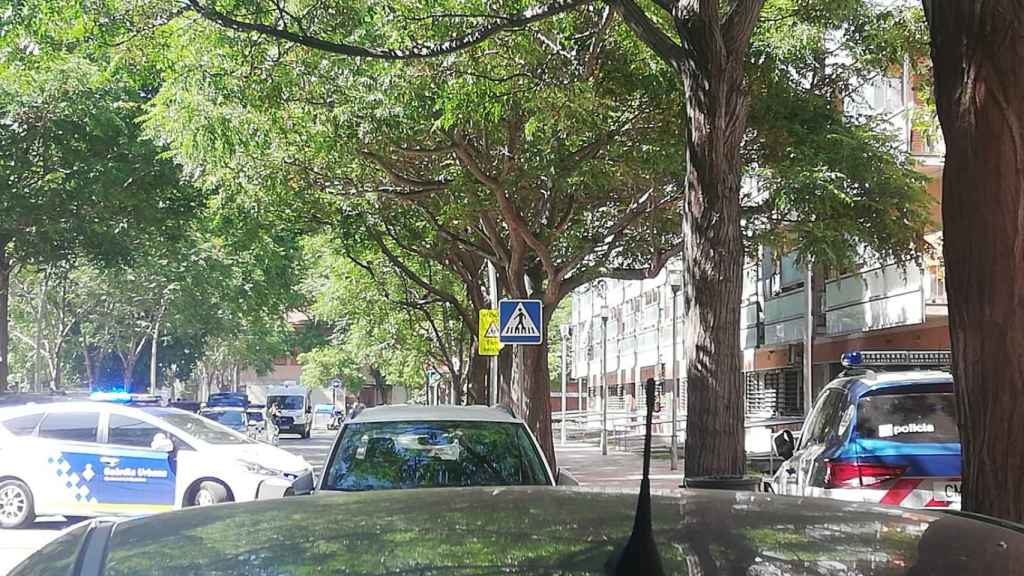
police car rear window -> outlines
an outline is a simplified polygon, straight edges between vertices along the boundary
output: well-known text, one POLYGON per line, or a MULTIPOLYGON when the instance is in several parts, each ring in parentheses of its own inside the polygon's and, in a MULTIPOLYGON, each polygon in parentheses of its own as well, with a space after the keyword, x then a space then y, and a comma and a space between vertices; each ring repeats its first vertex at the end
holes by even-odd
POLYGON ((956 422, 955 401, 953 393, 935 393, 919 393, 874 395, 862 397, 858 403, 856 431, 859 438, 884 440, 904 443, 954 443, 960 441, 956 422))
POLYGON ((18 436, 24 436, 31 435, 34 431, 37 425, 42 418, 43 414, 41 411, 37 413, 29 414, 7 419, 2 422, 2 426, 13 435, 18 436))
POLYGON ((97 442, 97 437, 99 416, 98 412, 86 412, 49 412, 39 426, 38 437, 80 442, 97 442))

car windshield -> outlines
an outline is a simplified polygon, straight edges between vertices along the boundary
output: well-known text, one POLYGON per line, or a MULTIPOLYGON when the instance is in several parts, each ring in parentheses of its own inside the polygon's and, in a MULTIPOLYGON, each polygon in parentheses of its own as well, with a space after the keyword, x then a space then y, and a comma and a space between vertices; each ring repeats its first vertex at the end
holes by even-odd
POLYGON ((547 475, 535 446, 522 425, 511 423, 489 422, 416 421, 404 422, 355 423, 346 426, 339 445, 327 468, 326 490, 354 491, 428 487, 511 485, 542 485, 548 483, 547 475))
POLYGON ((268 405, 277 405, 280 410, 301 410, 304 406, 304 397, 296 395, 280 395, 278 396, 270 396, 268 399, 268 405))
POLYGON ((914 393, 912 394, 896 394, 874 395, 862 397, 858 405, 856 431, 858 437, 864 439, 877 439, 905 443, 959 443, 959 437, 956 419, 954 395, 950 393, 914 393))
POLYGON ((262 412, 255 411, 247 412, 247 417, 250 422, 262 422, 264 419, 262 412))
POLYGON ((225 425, 229 427, 236 428, 243 427, 245 424, 245 420, 242 413, 237 411, 209 411, 201 414, 201 415, 225 425))
POLYGON ((222 425, 200 416, 187 413, 162 413, 157 416, 168 423, 201 440, 211 444, 224 445, 254 443, 243 435, 222 425))

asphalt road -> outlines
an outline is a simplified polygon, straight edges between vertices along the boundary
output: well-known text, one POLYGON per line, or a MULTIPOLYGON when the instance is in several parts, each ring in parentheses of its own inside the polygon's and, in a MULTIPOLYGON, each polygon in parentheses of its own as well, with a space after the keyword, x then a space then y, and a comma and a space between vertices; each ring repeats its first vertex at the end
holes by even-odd
MULTIPOLYGON (((59 517, 39 518, 29 529, 0 531, 0 575, 5 575, 26 557, 60 534, 62 530, 74 524, 79 520, 59 517)), ((280 437, 279 447, 295 454, 301 455, 315 467, 318 478, 321 473, 331 445, 337 432, 333 431, 314 431, 310 439, 302 439, 296 436, 286 434, 280 437)))

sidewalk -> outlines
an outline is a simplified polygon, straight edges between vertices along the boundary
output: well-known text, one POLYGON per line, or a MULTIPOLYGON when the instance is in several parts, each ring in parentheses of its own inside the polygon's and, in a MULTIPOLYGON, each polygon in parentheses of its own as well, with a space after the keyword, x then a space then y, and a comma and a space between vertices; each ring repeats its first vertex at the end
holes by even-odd
MULTIPOLYGON (((633 490, 638 490, 642 476, 642 467, 643 459, 640 453, 617 451, 611 448, 607 456, 602 456, 600 448, 597 444, 575 441, 560 445, 556 440, 555 447, 558 467, 576 478, 581 486, 633 490)), ((682 480, 682 461, 679 462, 679 470, 672 472, 670 468, 670 459, 667 451, 659 451, 653 455, 651 465, 651 489, 669 490, 677 489, 682 480)))

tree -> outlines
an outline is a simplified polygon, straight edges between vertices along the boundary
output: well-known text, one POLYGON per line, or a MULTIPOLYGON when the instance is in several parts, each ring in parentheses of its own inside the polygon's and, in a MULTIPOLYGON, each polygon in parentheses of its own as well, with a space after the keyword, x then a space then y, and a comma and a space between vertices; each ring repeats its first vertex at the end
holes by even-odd
MULTIPOLYGON (((307 241, 308 259, 313 263, 303 287, 312 302, 310 310, 316 319, 334 326, 330 343, 300 357, 300 362, 313 368, 318 380, 325 382, 335 377, 360 385, 367 379, 354 377, 357 372, 365 372, 382 392, 387 384, 400 384, 413 391, 423 384, 425 369, 431 368, 446 375, 457 401, 465 384, 471 338, 458 314, 451 310, 450 303, 425 295, 403 275, 390 269, 390 262, 378 249, 353 253, 345 241, 319 237, 307 241)), ((452 285, 452 280, 444 271, 430 272, 428 263, 421 262, 413 266, 440 288, 452 285)))
POLYGON ((964 509, 1016 521, 1024 521, 1024 496, 1017 481, 1024 468, 1024 457, 1018 448, 1024 440, 1022 427, 1024 388, 1024 299, 1024 99, 1024 75, 1020 66, 1024 58, 1024 6, 1018 1, 995 1, 964 3, 923 1, 930 29, 936 106, 946 145, 943 191, 944 250, 963 465, 964 509))
MULTIPOLYGON (((598 277, 638 278, 653 275, 674 254, 683 254, 689 327, 690 441, 687 475, 740 474, 744 469, 737 305, 743 252, 741 176, 749 172, 804 176, 798 187, 777 186, 755 215, 790 231, 787 239, 807 256, 826 261, 850 256, 864 243, 886 256, 910 257, 923 217, 921 190, 904 161, 883 153, 885 177, 874 181, 862 171, 869 162, 843 163, 843 155, 811 156, 778 154, 794 136, 824 130, 832 139, 853 138, 863 152, 870 125, 845 116, 837 106, 859 82, 897 60, 902 20, 862 2, 775 2, 769 7, 777 17, 754 36, 763 1, 658 3, 643 7, 630 0, 613 1, 610 13, 588 2, 557 2, 503 14, 469 15, 457 1, 442 15, 435 4, 405 3, 379 13, 366 6, 351 6, 362 18, 346 19, 315 5, 302 12, 281 11, 257 0, 208 3, 190 0, 189 7, 216 25, 244 33, 229 40, 187 33, 204 56, 160 105, 180 103, 179 117, 213 116, 215 129, 169 136, 198 165, 209 164, 210 141, 239 159, 272 138, 276 148, 255 153, 265 172, 276 151, 298 146, 278 157, 296 181, 311 180, 319 189, 369 192, 350 159, 359 156, 377 166, 372 190, 432 214, 452 242, 475 248, 504 271, 505 294, 544 298, 546 318, 568 291, 598 277), (772 97, 798 110, 801 102, 816 112, 813 130, 763 113, 760 125, 747 123, 753 109, 768 111, 772 97), (328 54, 396 60, 447 57, 398 68, 365 61, 337 64, 328 54), (340 39, 353 37, 381 45, 397 38, 417 38, 411 50, 353 46, 340 39), (204 83, 222 65, 237 69, 240 56, 259 83, 217 76, 204 83), (218 113, 206 97, 216 85, 217 100, 234 94, 231 106, 218 113), (245 122, 237 104, 261 107, 259 122, 245 122), (833 176, 840 173, 822 193, 809 175, 833 176), (485 39, 513 28, 500 45, 484 44, 485 39), (825 207, 828 218, 820 220, 800 211, 825 207), (828 59, 837 49, 852 54, 848 63, 828 59), (362 103, 348 112, 358 125, 345 124, 346 101, 362 103), (881 46, 883 57, 865 56, 865 46, 881 46), (218 138, 228 125, 242 137, 218 138), (785 220, 807 221, 811 227, 786 226, 785 220), (653 68, 643 45, 661 62, 653 68), (186 83, 194 100, 179 98, 186 83), (638 142, 630 140, 637 126, 644 126, 638 142), (361 89, 339 91, 340 81, 361 89), (682 235, 674 211, 682 210, 682 235), (391 187, 378 187, 380 173, 391 187), (309 119, 312 132, 298 130, 309 119), (206 58, 214 46, 220 58, 206 58)), ((520 371, 530 399, 529 422, 551 456, 546 349, 522 350, 520 371)))
POLYGON ((9 329, 9 293, 12 272, 18 264, 47 266, 60 265, 80 255, 105 262, 128 259, 140 238, 175 236, 176 224, 192 215, 199 201, 194 189, 182 185, 172 161, 160 157, 159 148, 141 138, 141 129, 135 121, 145 96, 138 86, 122 78, 112 78, 86 58, 62 53, 41 53, 40 45, 16 27, 0 38, 0 146, 7 152, 0 159, 0 260, 0 393, 6 388, 9 329))

